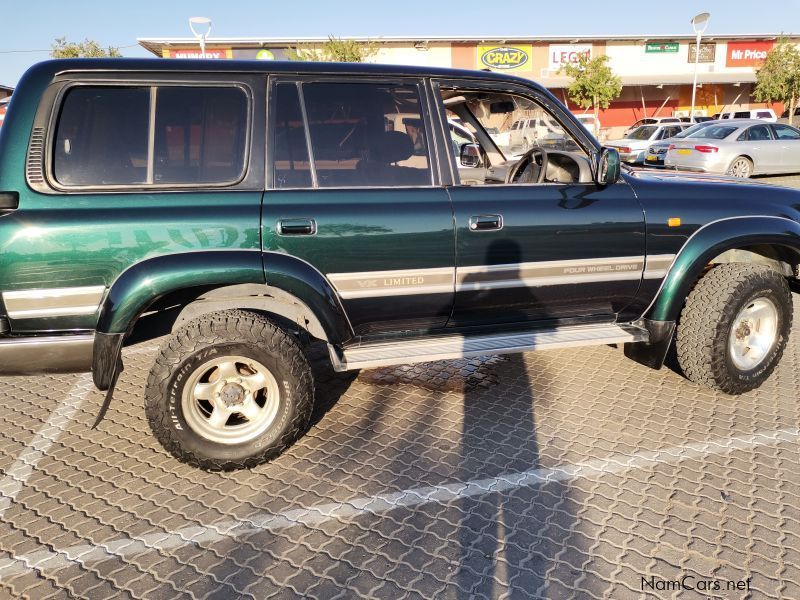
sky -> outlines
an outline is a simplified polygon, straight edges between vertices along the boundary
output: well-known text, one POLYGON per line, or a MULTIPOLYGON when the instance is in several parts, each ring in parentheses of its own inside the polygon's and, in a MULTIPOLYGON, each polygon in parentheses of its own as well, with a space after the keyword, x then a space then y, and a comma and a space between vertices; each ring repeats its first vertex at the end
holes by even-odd
POLYGON ((153 56, 135 43, 138 37, 189 37, 188 17, 203 16, 213 19, 211 37, 265 36, 270 37, 338 36, 473 36, 502 37, 547 35, 668 34, 691 34, 690 18, 700 12, 711 12, 708 34, 753 33, 800 33, 800 0, 775 0, 759 3, 752 0, 672 0, 652 3, 615 0, 572 0, 568 2, 533 0, 490 1, 484 0, 371 0, 294 0, 290 1, 182 0, 136 0, 123 2, 82 0, 15 0, 4 4, 2 11, 2 35, 0 39, 0 84, 13 86, 29 65, 48 58, 53 39, 64 37, 75 42, 89 37, 103 44, 119 47, 124 56, 139 57, 153 56))

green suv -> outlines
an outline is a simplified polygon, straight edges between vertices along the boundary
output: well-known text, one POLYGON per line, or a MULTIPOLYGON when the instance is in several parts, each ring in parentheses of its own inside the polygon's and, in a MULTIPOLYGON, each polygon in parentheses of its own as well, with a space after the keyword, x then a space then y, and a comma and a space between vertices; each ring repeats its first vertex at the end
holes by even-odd
POLYGON ((688 379, 735 395, 756 388, 772 373, 787 343, 800 261, 800 192, 729 179, 621 169, 616 151, 602 148, 553 95, 530 81, 494 73, 375 65, 103 59, 43 62, 29 69, 16 89, 0 138, 0 370, 4 375, 89 371, 106 397, 98 419, 108 405, 121 369, 124 344, 167 333, 144 389, 145 410, 156 437, 177 458, 208 470, 249 467, 279 454, 307 428, 315 394, 308 347, 323 347, 335 371, 490 354, 596 344, 622 344, 632 359, 659 369, 674 338, 680 364, 688 379), (568 141, 561 150, 535 145, 515 157, 504 153, 490 134, 532 115, 545 115, 568 141), (475 135, 454 152, 452 121, 475 135))

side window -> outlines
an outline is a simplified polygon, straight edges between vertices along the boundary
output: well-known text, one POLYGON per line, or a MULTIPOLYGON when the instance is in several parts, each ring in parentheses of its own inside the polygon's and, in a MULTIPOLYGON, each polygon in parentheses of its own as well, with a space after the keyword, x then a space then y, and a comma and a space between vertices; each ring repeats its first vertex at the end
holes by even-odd
POLYGON ((297 86, 295 83, 281 83, 276 85, 273 103, 275 113, 274 118, 274 139, 272 163, 273 167, 273 184, 275 188, 312 187, 312 178, 304 125, 297 86))
POLYGON ((362 83, 321 83, 304 83, 302 89, 305 103, 311 142, 311 153, 319 187, 418 186, 432 184, 429 149, 418 90, 415 85, 401 85, 362 83))
POLYGON ((787 125, 777 124, 772 126, 774 131, 775 131, 777 139, 784 140, 796 140, 800 139, 800 131, 791 127, 787 125))
POLYGON ((56 181, 64 185, 80 186, 97 185, 122 185, 145 184, 147 180, 149 107, 150 103, 150 89, 146 87, 137 88, 76 86, 67 92, 60 109, 53 152, 53 173, 56 181))
POLYGON ((232 182, 240 178, 244 170, 245 148, 247 125, 247 97, 241 89, 230 87, 159 87, 156 96, 154 183, 159 184, 221 183, 232 182))
POLYGON ((772 135, 771 137, 769 126, 765 125, 755 125, 757 126, 750 127, 747 131, 747 139, 751 141, 757 141, 772 140, 772 135))
POLYGON ((68 90, 60 107, 52 152, 53 176, 58 183, 69 186, 224 184, 235 182, 244 174, 249 110, 247 94, 239 88, 218 86, 182 86, 101 87, 77 86, 68 90), (155 117, 151 131, 151 111, 155 117))

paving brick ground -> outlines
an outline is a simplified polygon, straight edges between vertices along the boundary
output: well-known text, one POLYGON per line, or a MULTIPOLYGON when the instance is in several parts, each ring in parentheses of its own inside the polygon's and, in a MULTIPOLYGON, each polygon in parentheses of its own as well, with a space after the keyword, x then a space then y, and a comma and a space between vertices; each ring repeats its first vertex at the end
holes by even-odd
POLYGON ((143 417, 142 386, 157 347, 152 343, 126 350, 126 368, 108 416, 96 431, 90 428, 102 399, 86 375, 5 379, 0 414, 0 597, 57 598, 294 598, 638 598, 800 598, 800 323, 796 322, 787 354, 776 373, 760 390, 734 398, 693 385, 668 368, 655 372, 626 360, 620 350, 608 346, 366 371, 354 379, 328 379, 319 386, 315 423, 305 438, 278 460, 250 471, 210 474, 179 464, 156 444, 143 417), (719 582, 721 591, 675 590, 675 581, 688 576, 684 583, 719 582), (726 589, 727 583, 750 579, 750 591, 726 589), (662 589, 642 589, 642 578, 662 589))

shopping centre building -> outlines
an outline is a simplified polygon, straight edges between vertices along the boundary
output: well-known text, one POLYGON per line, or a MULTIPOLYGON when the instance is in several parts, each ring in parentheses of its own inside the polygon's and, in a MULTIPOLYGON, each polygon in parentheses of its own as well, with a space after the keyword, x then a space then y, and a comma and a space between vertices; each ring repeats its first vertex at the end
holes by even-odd
MULTIPOLYGON (((568 36, 497 38, 403 37, 351 38, 375 44, 378 49, 370 62, 495 70, 531 79, 547 87, 561 99, 567 101, 566 88, 570 80, 559 70, 566 63, 576 61, 582 54, 592 57, 608 55, 611 67, 623 82, 623 92, 600 117, 604 129, 628 125, 645 116, 687 116, 690 110, 696 46, 694 35, 653 36, 568 36)), ((767 106, 755 101, 752 95, 758 65, 778 40, 779 34, 727 35, 703 37, 700 46, 696 107, 701 115, 710 115, 733 107, 752 108, 767 106)), ((206 57, 217 59, 250 59, 279 60, 287 58, 287 51, 300 45, 320 45, 325 38, 212 38, 207 41, 206 57)), ((155 56, 173 58, 196 58, 201 54, 195 38, 142 38, 137 41, 155 56)), ((569 106, 574 112, 584 112, 570 101, 569 106)), ((800 43, 800 37, 790 37, 792 43, 800 43)), ((782 105, 774 104, 776 112, 783 111, 782 105)))

